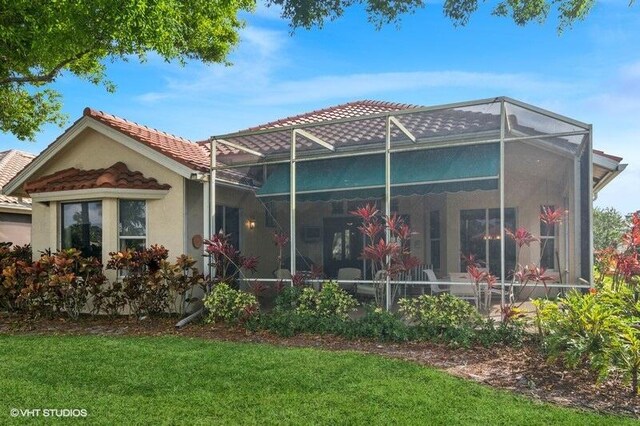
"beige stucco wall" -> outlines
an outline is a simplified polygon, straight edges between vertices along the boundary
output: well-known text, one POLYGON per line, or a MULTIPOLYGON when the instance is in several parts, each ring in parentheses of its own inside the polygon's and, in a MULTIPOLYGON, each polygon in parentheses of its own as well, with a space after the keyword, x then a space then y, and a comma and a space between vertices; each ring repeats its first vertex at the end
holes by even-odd
POLYGON ((0 242, 12 242, 15 246, 29 244, 31 241, 31 231, 30 214, 16 214, 18 213, 0 211, 0 242))
MULTIPOLYGON (((147 200, 147 244, 163 244, 170 252, 171 256, 177 256, 185 251, 184 179, 180 175, 94 130, 88 129, 81 133, 51 159, 33 177, 33 179, 72 167, 88 170, 108 167, 119 161, 125 163, 130 170, 143 172, 144 176, 156 178, 159 182, 171 185, 169 192, 160 200, 147 200)), ((32 241, 34 252, 50 248, 55 249, 59 248, 59 223, 60 207, 58 202, 41 203, 33 202, 33 214, 32 241)), ((103 217, 103 262, 108 261, 108 253, 118 249, 118 217, 117 198, 102 199, 103 217)))

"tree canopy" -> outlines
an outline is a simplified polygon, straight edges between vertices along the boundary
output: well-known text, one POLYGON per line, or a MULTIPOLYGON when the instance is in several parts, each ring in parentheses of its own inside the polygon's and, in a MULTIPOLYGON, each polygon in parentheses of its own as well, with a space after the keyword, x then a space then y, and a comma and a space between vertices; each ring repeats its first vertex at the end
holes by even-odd
POLYGON ((594 250, 597 251, 609 248, 617 248, 623 234, 626 230, 629 222, 620 212, 615 209, 610 207, 604 208, 595 207, 593 213, 593 228, 594 250))
MULTIPOLYGON (((348 7, 358 4, 364 6, 371 22, 378 28, 391 23, 398 23, 403 15, 427 7, 427 0, 317 0, 313 1, 299 0, 266 0, 268 4, 281 6, 283 10, 283 16, 291 21, 292 27, 310 28, 317 26, 321 27, 326 20, 332 20, 340 17, 348 7)), ((511 18, 517 25, 524 25, 531 22, 544 22, 552 12, 556 14, 558 19, 558 30, 561 31, 571 26, 574 22, 584 19, 595 4, 595 0, 501 0, 493 8, 493 15, 511 18)), ((444 0, 443 9, 444 14, 453 21, 455 25, 466 25, 471 17, 477 10, 482 0, 444 0)), ((633 4, 635 0, 629 0, 629 5, 633 4)))
POLYGON ((61 113, 60 94, 47 86, 65 71, 95 84, 104 84, 111 92, 115 87, 107 80, 105 63, 109 61, 134 59, 143 60, 148 52, 155 52, 167 60, 197 59, 207 62, 224 62, 229 51, 238 42, 238 31, 243 25, 237 14, 242 10, 252 11, 256 0, 226 0, 222 1, 200 0, 57 0, 44 1, 24 0, 0 0, 0 130, 11 133, 20 139, 32 139, 43 123, 52 122, 62 125, 66 119, 61 113))
MULTIPOLYGON (((50 85, 63 73, 69 73, 95 84, 103 84, 109 92, 115 89, 106 76, 106 62, 119 60, 144 60, 147 52, 155 52, 166 60, 196 59, 206 62, 225 62, 229 51, 238 41, 238 31, 244 24, 238 17, 239 11, 252 11, 257 0, 51 0, 45 1, 23 0, 0 0, 0 131, 11 133, 20 139, 33 139, 44 123, 64 124, 66 118, 61 112, 61 96, 50 85)), ((378 28, 390 23, 398 23, 402 16, 427 6, 425 0, 265 0, 268 6, 282 7, 282 17, 288 20, 292 29, 320 27, 327 21, 340 17, 346 8, 356 5, 364 6, 372 23, 378 28)), ((553 9, 558 15, 560 30, 585 17, 596 0, 502 0, 493 8, 493 14, 510 17, 519 26, 534 21, 543 22, 553 9)), ((457 25, 464 25, 478 8, 479 0, 445 0, 442 11, 457 25)))

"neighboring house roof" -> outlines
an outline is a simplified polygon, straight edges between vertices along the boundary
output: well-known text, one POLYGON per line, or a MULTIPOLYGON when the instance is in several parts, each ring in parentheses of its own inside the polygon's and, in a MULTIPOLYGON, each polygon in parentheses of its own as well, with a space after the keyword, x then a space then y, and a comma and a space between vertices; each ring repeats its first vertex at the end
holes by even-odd
POLYGON ((148 178, 138 171, 131 171, 123 162, 118 162, 107 168, 88 170, 83 170, 75 168, 71 168, 65 169, 29 182, 25 186, 25 190, 30 194, 46 192, 50 192, 87 189, 106 188, 129 189, 152 190, 167 190, 172 187, 167 184, 161 184, 154 178, 148 178))
MULTIPOLYGON (((35 158, 35 155, 17 150, 9 150, 0 152, 0 190, 27 165, 35 158)), ((31 211, 31 199, 27 198, 21 198, 0 194, 0 207, 7 209, 13 209, 21 211, 31 211)))

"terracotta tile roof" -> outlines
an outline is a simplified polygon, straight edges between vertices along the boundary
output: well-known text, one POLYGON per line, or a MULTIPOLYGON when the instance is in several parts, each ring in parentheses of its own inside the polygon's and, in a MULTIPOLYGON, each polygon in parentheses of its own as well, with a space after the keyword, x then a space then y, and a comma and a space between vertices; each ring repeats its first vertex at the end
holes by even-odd
POLYGON ((594 149, 593 152, 596 154, 598 154, 608 158, 619 163, 620 162, 624 159, 621 157, 605 153, 604 151, 594 149))
MULTIPOLYGON (((7 151, 0 152, 0 190, 17 174, 36 157, 32 154, 16 150, 9 150, 7 151)), ((19 198, 0 194, 0 206, 4 207, 13 208, 11 207, 22 209, 31 208, 31 198, 19 198)))
POLYGON ((141 172, 129 170, 127 166, 122 162, 118 162, 108 168, 104 169, 83 170, 75 168, 71 168, 65 169, 29 182, 24 187, 25 191, 30 194, 36 193, 100 188, 138 189, 151 190, 167 190, 171 188, 169 184, 160 184, 155 178, 145 178, 141 172))
POLYGON ((316 110, 306 113, 288 117, 250 128, 246 131, 258 130, 304 124, 317 123, 325 121, 356 117, 380 113, 417 108, 421 106, 415 105, 381 101, 365 100, 361 100, 316 110))
POLYGON ((95 110, 88 107, 84 109, 83 115, 94 119, 142 143, 176 161, 195 170, 205 171, 209 169, 209 160, 207 154, 200 145, 186 139, 145 126, 136 123, 104 112, 95 110))
MULTIPOLYGON (((319 123, 318 125, 307 129, 312 134, 337 147, 358 146, 384 143, 385 135, 385 117, 380 117, 322 125, 323 121, 359 117, 364 117, 368 115, 418 108, 421 106, 365 100, 336 106, 268 123, 248 129, 242 132, 272 129, 299 124, 319 123)), ((413 112, 398 117, 400 122, 417 138, 425 138, 437 136, 453 136, 491 131, 499 132, 500 120, 498 114, 486 113, 459 108, 453 109, 413 112)), ((284 131, 234 136, 230 140, 252 149, 268 154, 283 153, 289 150, 290 132, 284 131)), ((304 138, 298 138, 298 146, 301 150, 319 148, 316 144, 304 138)), ((391 136, 393 140, 406 138, 397 127, 393 126, 391 136)), ((227 154, 235 154, 238 152, 227 148, 227 154)))

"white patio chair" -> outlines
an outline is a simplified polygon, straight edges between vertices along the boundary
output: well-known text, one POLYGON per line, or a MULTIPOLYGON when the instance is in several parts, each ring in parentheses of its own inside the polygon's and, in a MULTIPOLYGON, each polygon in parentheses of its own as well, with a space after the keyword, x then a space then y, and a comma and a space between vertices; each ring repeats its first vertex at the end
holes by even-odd
POLYGON ((346 267, 348 268, 339 268, 337 278, 339 284, 342 289, 349 291, 357 291, 358 284, 353 282, 341 283, 341 281, 354 281, 362 279, 362 273, 360 269, 356 268, 346 267))
POLYGON ((439 281, 432 269, 424 269, 423 271, 425 275, 426 281, 433 282, 430 285, 431 295, 437 295, 441 293, 449 293, 449 286, 444 285, 440 284, 433 284, 439 281))
POLYGON ((479 309, 479 298, 474 285, 470 282, 469 273, 456 273, 449 273, 449 281, 456 284, 451 284, 449 290, 450 294, 462 299, 473 302, 477 309, 479 309))
MULTIPOLYGON (((356 288, 356 294, 361 295, 371 296, 376 297, 376 288, 374 284, 368 283, 359 283, 356 288)), ((383 279, 385 272, 381 270, 381 271, 376 272, 374 280, 378 282, 383 279)))
POLYGON ((273 272, 275 279, 287 280, 291 280, 292 276, 290 271, 287 269, 278 269, 273 272))

